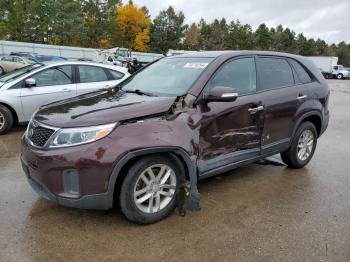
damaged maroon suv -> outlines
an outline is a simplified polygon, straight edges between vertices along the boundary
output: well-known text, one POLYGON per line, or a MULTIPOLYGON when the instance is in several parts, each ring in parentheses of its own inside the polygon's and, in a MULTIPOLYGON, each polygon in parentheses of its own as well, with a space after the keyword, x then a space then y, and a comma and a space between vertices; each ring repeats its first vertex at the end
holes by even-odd
POLYGON ((21 161, 30 185, 42 197, 66 206, 90 209, 109 209, 118 203, 124 215, 131 221, 143 224, 156 222, 168 216, 177 205, 182 216, 189 209, 199 209, 199 194, 197 188, 197 180, 223 173, 238 167, 278 153, 289 168, 302 168, 310 161, 315 151, 317 140, 327 127, 329 116, 328 106, 329 90, 324 78, 314 64, 304 57, 281 53, 249 51, 207 52, 164 58, 146 67, 115 87, 98 91, 44 106, 33 115, 23 139, 21 161))

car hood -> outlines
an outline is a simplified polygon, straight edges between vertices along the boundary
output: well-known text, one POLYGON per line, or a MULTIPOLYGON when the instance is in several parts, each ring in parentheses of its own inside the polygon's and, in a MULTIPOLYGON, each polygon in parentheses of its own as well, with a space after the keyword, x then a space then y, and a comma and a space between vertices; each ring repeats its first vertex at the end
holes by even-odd
POLYGON ((120 121, 149 116, 167 112, 175 101, 177 97, 153 97, 131 93, 127 93, 120 91, 116 91, 113 89, 108 89, 95 92, 60 101, 41 107, 39 111, 34 115, 34 119, 46 125, 61 128, 76 127, 93 126, 119 122, 120 121))

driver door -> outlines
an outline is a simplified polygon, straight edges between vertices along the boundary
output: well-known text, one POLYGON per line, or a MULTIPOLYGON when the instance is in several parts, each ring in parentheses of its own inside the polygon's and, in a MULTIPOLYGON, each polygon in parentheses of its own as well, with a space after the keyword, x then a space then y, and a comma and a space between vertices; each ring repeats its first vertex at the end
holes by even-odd
POLYGON ((21 99, 23 112, 26 120, 29 121, 32 115, 40 106, 44 105, 60 100, 76 96, 76 85, 73 80, 73 69, 71 65, 64 65, 50 68, 43 70, 29 77, 35 80, 35 84, 30 87, 25 87, 21 88, 21 99))
POLYGON ((201 122, 199 144, 199 158, 198 165, 200 174, 204 175, 208 172, 224 168, 227 166, 249 158, 254 158, 260 154, 263 117, 263 110, 262 103, 256 93, 256 70, 254 57, 245 57, 228 61, 216 72, 205 88, 206 93, 212 88, 221 86, 234 88, 239 96, 234 102, 209 102, 196 106, 201 115, 201 122))

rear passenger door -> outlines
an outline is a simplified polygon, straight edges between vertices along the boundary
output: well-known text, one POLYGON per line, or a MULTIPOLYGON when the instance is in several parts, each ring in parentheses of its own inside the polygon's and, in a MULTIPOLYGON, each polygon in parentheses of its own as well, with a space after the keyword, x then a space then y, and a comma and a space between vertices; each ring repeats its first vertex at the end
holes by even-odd
POLYGON ((111 73, 112 70, 105 68, 96 66, 84 65, 78 65, 77 68, 78 76, 77 93, 82 94, 99 90, 100 89, 111 87, 115 85, 120 82, 120 79, 124 77, 124 73, 116 72, 111 73))
MULTIPOLYGON (((293 132, 295 117, 301 108, 301 106, 306 100, 305 85, 301 83, 289 58, 269 56, 257 56, 258 86, 258 91, 260 94, 264 109, 264 126, 262 136, 262 154, 277 152, 288 147, 293 132)), ((298 65, 299 63, 293 60, 298 65)))

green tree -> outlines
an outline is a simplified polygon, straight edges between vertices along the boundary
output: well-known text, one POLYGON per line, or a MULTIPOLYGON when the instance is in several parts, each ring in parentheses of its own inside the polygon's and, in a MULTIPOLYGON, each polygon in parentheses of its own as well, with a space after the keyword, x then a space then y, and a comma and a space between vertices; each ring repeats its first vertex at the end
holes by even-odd
POLYGON ((270 31, 266 25, 261 23, 255 32, 256 45, 257 49, 264 50, 270 50, 272 43, 272 35, 270 31))
POLYGON ((344 40, 337 45, 337 51, 336 53, 339 58, 339 62, 338 63, 343 65, 346 66, 350 66, 350 45, 345 43, 344 40))
POLYGON ((328 49, 327 51, 328 46, 326 42, 318 38, 315 43, 316 47, 317 56, 318 55, 327 55, 328 51, 328 49))
POLYGON ((85 35, 84 24, 84 19, 81 1, 77 0, 55 0, 53 5, 50 7, 56 12, 51 18, 50 25, 49 25, 51 33, 50 32, 51 37, 49 38, 50 43, 62 45, 69 45, 80 46, 84 44, 84 40, 83 39, 85 35))
POLYGON ((170 49, 177 49, 181 44, 181 42, 184 36, 184 32, 185 28, 184 21, 185 17, 182 11, 176 13, 172 6, 169 6, 167 10, 161 11, 157 17, 156 17, 151 25, 150 46, 151 50, 156 52, 165 53, 170 49))
POLYGON ((247 50, 254 49, 255 46, 254 37, 251 26, 247 24, 243 25, 241 24, 239 20, 235 21, 232 21, 229 26, 228 29, 229 33, 228 34, 226 46, 228 49, 237 50, 247 50))
POLYGON ((199 39, 201 49, 208 50, 222 50, 226 49, 227 45, 228 31, 228 26, 225 19, 224 18, 220 20, 216 19, 210 24, 208 24, 202 19, 200 23, 200 41, 199 39))

